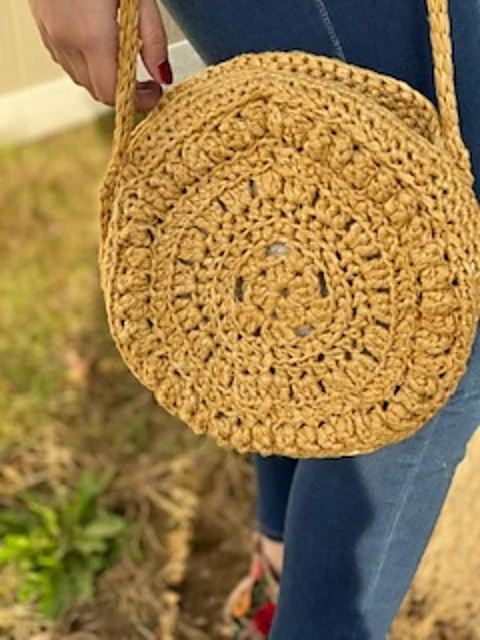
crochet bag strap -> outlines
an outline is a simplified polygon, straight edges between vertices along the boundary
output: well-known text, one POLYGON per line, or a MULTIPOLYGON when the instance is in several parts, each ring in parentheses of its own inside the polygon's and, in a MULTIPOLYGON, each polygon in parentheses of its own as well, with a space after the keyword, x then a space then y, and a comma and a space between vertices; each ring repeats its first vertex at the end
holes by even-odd
MULTIPOLYGON (((448 0, 426 0, 429 14, 430 34, 434 66, 434 78, 440 117, 440 129, 446 150, 464 171, 471 173, 469 155, 461 136, 455 91, 449 16, 448 11, 448 0)), ((118 171, 125 161, 130 135, 134 127, 134 99, 136 87, 136 61, 141 45, 138 28, 139 18, 139 0, 119 0, 119 63, 116 96, 116 113, 114 143, 111 168, 113 172, 118 171)))

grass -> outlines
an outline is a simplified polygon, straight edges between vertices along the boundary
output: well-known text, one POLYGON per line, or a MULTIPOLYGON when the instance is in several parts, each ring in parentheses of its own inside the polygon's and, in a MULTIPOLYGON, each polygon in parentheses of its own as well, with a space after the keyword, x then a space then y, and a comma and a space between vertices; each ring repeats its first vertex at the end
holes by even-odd
POLYGON ((0 325, 0 358, 2 362, 2 404, 7 418, 2 423, 2 437, 7 439, 16 432, 20 424, 27 438, 42 426, 39 422, 49 421, 53 403, 68 390, 68 358, 84 327, 85 321, 95 313, 95 269, 90 268, 95 262, 96 217, 87 213, 95 210, 94 190, 85 191, 85 184, 96 184, 108 150, 93 144, 92 133, 84 140, 88 152, 80 159, 75 152, 75 144, 81 142, 74 134, 57 140, 4 152, 1 159, 2 187, 0 194, 0 246, 1 264, 0 289, 1 308, 0 325), (71 163, 75 156, 80 161, 71 163))
POLYGON ((54 619, 67 612, 73 606, 92 597, 96 578, 119 559, 122 552, 122 543, 127 524, 125 518, 100 508, 98 502, 99 497, 108 485, 108 474, 102 478, 85 469, 81 475, 77 486, 71 491, 53 494, 51 504, 47 503, 44 496, 27 491, 18 496, 23 505, 0 511, 0 566, 12 567, 17 571, 19 584, 15 596, 22 602, 35 602, 44 616, 54 619))
MULTIPOLYGON (((24 496, 32 494, 52 520, 62 511, 58 495, 72 495, 85 470, 109 471, 112 481, 99 495, 99 513, 112 513, 132 524, 122 556, 96 578, 94 595, 60 611, 53 622, 42 615, 42 597, 32 597, 22 604, 23 591, 21 574, 13 561, 0 569, 0 637, 17 640, 37 638, 73 638, 81 631, 83 638, 163 638, 216 638, 216 622, 225 591, 244 568, 238 530, 247 538, 251 502, 249 465, 232 454, 228 455, 196 436, 156 405, 148 392, 130 375, 114 348, 108 331, 99 284, 97 258, 99 234, 98 190, 110 152, 111 121, 108 116, 91 125, 36 144, 0 151, 0 511, 24 515, 24 496), (192 571, 202 570, 196 559, 215 554, 215 543, 232 537, 220 556, 231 568, 226 575, 190 592, 187 571, 190 562, 192 571), (243 507, 224 508, 233 489, 244 496, 243 507), (205 614, 204 591, 209 589, 211 613, 201 624, 194 623, 199 611, 205 614), (203 489, 213 476, 219 478, 217 491, 203 489)), ((81 580, 79 568, 61 579, 71 579, 71 593, 77 593, 74 583, 81 580)), ((21 542, 14 540, 8 552, 20 543, 31 550, 32 542, 26 529, 21 542)), ((50 540, 49 553, 53 554, 55 543, 50 540)))

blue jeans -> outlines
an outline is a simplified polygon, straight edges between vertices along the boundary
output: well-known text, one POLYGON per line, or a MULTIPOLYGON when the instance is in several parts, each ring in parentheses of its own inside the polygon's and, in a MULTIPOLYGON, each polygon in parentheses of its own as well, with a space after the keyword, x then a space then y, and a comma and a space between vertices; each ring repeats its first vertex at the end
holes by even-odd
MULTIPOLYGON (((307 460, 254 456, 258 484, 257 525, 266 535, 285 542, 285 559, 277 614, 269 640, 383 640, 411 582, 430 537, 458 465, 465 455, 466 447, 480 420, 480 333, 478 333, 467 371, 450 402, 412 437, 371 454, 337 459, 307 460)), ((264 0, 163 0, 166 6, 205 62, 210 65, 247 51, 301 49, 376 70, 407 82, 437 105, 433 81, 432 61, 425 0, 264 0)), ((471 154, 476 194, 480 200, 480 79, 478 57, 480 46, 480 2, 476 0, 450 0, 450 9, 457 94, 463 138, 471 154)))

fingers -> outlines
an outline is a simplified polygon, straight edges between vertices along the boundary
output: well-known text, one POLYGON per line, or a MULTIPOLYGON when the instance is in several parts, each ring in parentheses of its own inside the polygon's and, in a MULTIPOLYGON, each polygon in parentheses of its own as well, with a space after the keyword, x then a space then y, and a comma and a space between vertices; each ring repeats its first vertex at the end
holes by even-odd
POLYGON ((140 34, 142 42, 142 49, 141 53, 144 64, 151 76, 160 84, 164 83, 169 85, 172 81, 172 75, 170 66, 168 62, 168 45, 166 32, 160 11, 158 6, 156 0, 140 0, 140 34))
POLYGON ((50 54, 51 57, 55 63, 59 64, 58 56, 55 50, 51 44, 48 34, 46 30, 40 22, 38 27, 42 42, 50 54))
MULTIPOLYGON (((93 38, 89 43, 84 45, 83 51, 79 53, 75 62, 72 66, 72 74, 77 80, 81 78, 80 83, 86 87, 96 99, 105 104, 111 106, 115 106, 115 94, 117 75, 117 44, 115 34, 111 33, 110 38, 97 39, 93 38)), ((138 83, 135 99, 135 109, 143 111, 149 111, 156 105, 162 93, 161 88, 157 83, 153 82, 138 83)))
POLYGON ((153 109, 158 102, 163 92, 161 86, 154 81, 137 83, 137 89, 135 101, 135 109, 139 111, 149 111, 153 109))
POLYGON ((115 102, 116 72, 116 51, 107 43, 98 43, 93 47, 85 52, 84 56, 91 84, 92 93, 97 100, 109 106, 113 106, 115 102))
MULTIPOLYGON (((115 95, 117 68, 116 50, 102 44, 97 49, 93 50, 87 54, 85 61, 90 81, 91 92, 98 100, 107 105, 111 106, 115 106, 115 95)), ((141 111, 149 111, 154 108, 161 96, 162 90, 158 83, 154 81, 138 83, 135 98, 135 109, 141 111)))
MULTIPOLYGON (((110 106, 114 106, 117 73, 118 29, 117 18, 118 0, 29 0, 31 8, 42 38, 52 57, 72 78, 78 84, 82 85, 98 100, 110 106)), ((171 74, 167 60, 167 39, 161 15, 155 0, 138 0, 140 4, 140 35, 143 43, 142 54, 146 67, 154 80, 137 85, 135 105, 138 110, 150 110, 156 105, 162 93, 161 84, 171 82, 171 74)))
MULTIPOLYGON (((84 87, 99 101, 109 106, 114 106, 115 102, 116 72, 116 56, 110 56, 111 49, 107 47, 99 47, 88 52, 88 57, 78 50, 67 52, 52 50, 58 63, 66 70, 75 83, 84 87)), ((150 111, 156 105, 162 94, 162 87, 154 81, 137 83, 137 89, 135 99, 135 109, 141 111, 150 111)))
POLYGON ((105 4, 103 11, 97 15, 97 21, 89 21, 85 20, 83 32, 77 46, 86 66, 89 82, 88 88, 95 98, 106 105, 113 106, 115 101, 115 93, 117 66, 117 27, 115 6, 111 5, 107 12, 105 4))
POLYGON ((41 37, 53 60, 62 67, 76 84, 85 87, 89 92, 93 94, 93 89, 86 61, 81 52, 74 50, 69 51, 56 48, 50 40, 44 29, 40 28, 41 37))
MULTIPOLYGON (((116 30, 107 30, 102 38, 93 38, 84 47, 84 56, 90 80, 91 93, 98 99, 106 105, 114 106, 117 69, 117 31, 116 30)), ((144 42, 143 49, 143 54, 149 56, 149 60, 154 60, 156 55, 162 56, 166 50, 166 38, 162 20, 155 0, 141 0, 141 37, 144 42)), ((138 82, 135 100, 135 108, 140 111, 148 111, 154 108, 163 93, 159 81, 138 82)), ((148 69, 151 74, 157 80, 151 70, 153 66, 150 62, 148 69)), ((159 73, 157 64, 156 69, 157 77, 159 73)))
POLYGON ((57 54, 59 63, 67 72, 75 83, 84 87, 93 95, 93 88, 85 57, 83 56, 81 52, 75 50, 70 52, 58 52, 57 54))

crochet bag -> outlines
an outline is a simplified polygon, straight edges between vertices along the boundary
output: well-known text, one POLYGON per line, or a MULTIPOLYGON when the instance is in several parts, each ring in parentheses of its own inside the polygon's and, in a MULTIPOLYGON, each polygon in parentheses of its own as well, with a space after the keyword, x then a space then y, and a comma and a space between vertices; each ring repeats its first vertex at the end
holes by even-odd
POLYGON ((137 0, 120 0, 120 46, 116 125, 112 158, 102 189, 100 270, 110 329, 124 362, 163 407, 194 430, 238 451, 301 457, 333 457, 362 454, 401 441, 419 430, 451 397, 467 367, 480 313, 480 250, 479 205, 474 193, 469 154, 462 141, 456 104, 447 0, 427 0, 438 107, 403 81, 335 59, 299 51, 246 53, 208 68, 167 91, 147 118, 134 129, 135 62, 139 49, 137 0))

